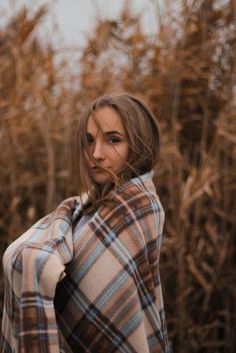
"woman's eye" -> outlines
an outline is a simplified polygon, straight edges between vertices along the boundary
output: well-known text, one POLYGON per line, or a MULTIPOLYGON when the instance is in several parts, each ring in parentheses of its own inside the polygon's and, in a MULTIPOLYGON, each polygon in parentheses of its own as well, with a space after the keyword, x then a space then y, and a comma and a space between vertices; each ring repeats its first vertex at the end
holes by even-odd
POLYGON ((90 135, 86 135, 86 139, 88 144, 91 145, 94 141, 93 137, 90 135))
POLYGON ((109 137, 108 139, 110 143, 115 144, 120 142, 121 141, 120 138, 116 137, 109 137))

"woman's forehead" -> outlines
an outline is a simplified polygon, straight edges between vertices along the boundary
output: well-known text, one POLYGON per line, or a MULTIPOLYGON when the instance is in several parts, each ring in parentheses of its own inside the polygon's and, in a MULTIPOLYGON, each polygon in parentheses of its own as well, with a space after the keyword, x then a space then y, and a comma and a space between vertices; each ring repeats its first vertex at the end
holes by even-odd
POLYGON ((119 115, 113 108, 109 107, 102 107, 97 110, 93 115, 91 113, 88 119, 87 127, 87 131, 91 133, 92 132, 97 132, 98 129, 102 131, 104 133, 112 130, 113 131, 117 131, 123 134, 125 134, 125 128, 119 115))

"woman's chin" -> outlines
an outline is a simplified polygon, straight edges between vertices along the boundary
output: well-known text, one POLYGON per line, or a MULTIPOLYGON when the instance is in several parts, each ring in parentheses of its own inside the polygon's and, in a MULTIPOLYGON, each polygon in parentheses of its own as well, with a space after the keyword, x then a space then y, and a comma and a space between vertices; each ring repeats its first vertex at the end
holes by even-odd
POLYGON ((110 176, 104 173, 99 173, 98 175, 98 173, 92 176, 92 177, 95 183, 100 184, 104 184, 108 182, 111 178, 110 176))

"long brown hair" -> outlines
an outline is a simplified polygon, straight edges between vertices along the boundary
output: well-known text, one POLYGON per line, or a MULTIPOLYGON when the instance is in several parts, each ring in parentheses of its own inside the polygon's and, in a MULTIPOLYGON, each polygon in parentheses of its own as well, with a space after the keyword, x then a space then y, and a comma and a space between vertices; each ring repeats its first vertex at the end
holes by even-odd
POLYGON ((122 182, 127 181, 132 178, 151 171, 157 162, 159 152, 160 140, 158 124, 156 118, 141 99, 127 93, 121 93, 102 96, 91 102, 87 108, 80 117, 77 132, 77 170, 78 190, 79 196, 87 192, 92 202, 93 207, 97 208, 101 201, 105 199, 111 189, 122 182), (109 107, 115 110, 118 114, 125 128, 129 145, 129 152, 128 159, 125 163, 125 169, 117 176, 111 173, 111 179, 102 190, 96 185, 92 179, 87 161, 86 160, 85 153, 88 147, 87 136, 86 137, 88 119, 91 116, 96 119, 96 112, 103 107, 109 107))

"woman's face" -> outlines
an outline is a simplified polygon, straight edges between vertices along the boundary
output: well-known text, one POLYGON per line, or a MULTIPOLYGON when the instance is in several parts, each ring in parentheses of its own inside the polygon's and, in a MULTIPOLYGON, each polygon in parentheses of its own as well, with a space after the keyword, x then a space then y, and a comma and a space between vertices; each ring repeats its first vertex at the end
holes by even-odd
POLYGON ((128 149, 129 151, 128 141, 124 126, 118 113, 113 109, 107 106, 99 109, 96 113, 96 122, 92 116, 89 116, 86 133, 88 146, 88 153, 86 157, 88 164, 91 169, 91 174, 94 181, 99 184, 104 184, 111 178, 108 172, 104 171, 99 167, 104 167, 116 175, 118 175, 123 168, 128 157, 128 149), (95 160, 93 161, 90 157, 91 157, 95 160))

